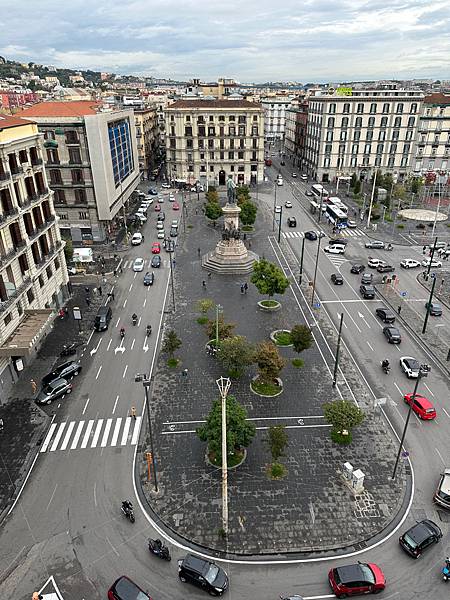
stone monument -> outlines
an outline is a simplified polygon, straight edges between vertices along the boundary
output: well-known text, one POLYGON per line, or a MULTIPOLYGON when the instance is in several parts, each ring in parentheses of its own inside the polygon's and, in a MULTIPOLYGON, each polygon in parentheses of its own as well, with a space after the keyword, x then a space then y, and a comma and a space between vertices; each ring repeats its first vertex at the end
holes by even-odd
POLYGON ((230 175, 227 182, 227 203, 222 209, 224 216, 224 224, 222 230, 222 239, 217 243, 216 248, 202 257, 202 265, 205 269, 222 274, 247 274, 251 272, 253 268, 253 263, 258 260, 259 256, 248 250, 241 238, 241 231, 239 227, 239 214, 241 211, 240 207, 236 205, 236 185, 230 175))

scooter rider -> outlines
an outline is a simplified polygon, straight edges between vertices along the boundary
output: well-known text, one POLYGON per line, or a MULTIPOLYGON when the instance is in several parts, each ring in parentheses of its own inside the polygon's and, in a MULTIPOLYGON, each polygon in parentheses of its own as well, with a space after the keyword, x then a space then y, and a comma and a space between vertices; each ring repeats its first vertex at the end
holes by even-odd
POLYGON ((388 359, 384 359, 382 362, 382 367, 384 370, 388 370, 390 367, 389 361, 388 359))
POLYGON ((123 326, 120 330, 120 334, 121 338, 124 338, 125 334, 125 329, 123 326))
POLYGON ((151 325, 147 325, 146 330, 147 337, 148 336, 150 336, 152 332, 152 328, 151 325))
POLYGON ((133 325, 136 325, 138 318, 136 314, 137 313, 133 313, 132 318, 133 325))
POLYGON ((122 509, 124 510, 125 514, 129 514, 133 509, 133 505, 131 501, 127 500, 124 500, 122 503, 122 509))

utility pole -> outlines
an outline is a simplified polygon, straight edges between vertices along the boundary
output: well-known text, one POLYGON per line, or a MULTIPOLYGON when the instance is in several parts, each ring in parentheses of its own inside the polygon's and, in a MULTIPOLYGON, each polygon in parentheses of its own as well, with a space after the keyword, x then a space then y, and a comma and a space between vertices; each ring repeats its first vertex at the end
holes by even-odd
POLYGON ((335 359, 333 378, 333 387, 335 387, 337 382, 337 376, 339 361, 339 355, 341 339, 342 329, 343 325, 344 313, 341 313, 339 330, 338 335, 337 345, 335 359))
POLYGON ((299 285, 303 284, 302 283, 303 268, 304 250, 306 237, 303 237, 302 242, 301 253, 300 266, 299 281, 299 285))
POLYGON ((427 269, 427 273, 426 274, 428 278, 430 272, 435 252, 438 239, 436 236, 434 243, 431 253, 431 255, 429 258, 429 264, 427 269))
POLYGON ((319 214, 318 219, 318 223, 322 222, 321 221, 322 212, 323 200, 323 186, 322 186, 320 198, 319 214))
POLYGON ((281 233, 282 215, 282 206, 280 206, 279 220, 278 227, 278 243, 280 243, 281 233))
POLYGON ((276 206, 277 188, 277 183, 275 182, 274 200, 274 206, 273 213, 274 211, 273 222, 273 231, 275 231, 275 210, 276 206))
POLYGON ((315 291, 316 283, 316 279, 318 264, 321 241, 322 237, 319 236, 318 243, 317 252, 316 257, 314 274, 313 283, 311 306, 313 306, 314 302, 315 291))
POLYGON ((173 307, 173 312, 175 312, 175 301, 174 286, 173 267, 172 258, 174 250, 174 242, 170 238, 166 238, 166 249, 169 254, 170 268, 170 273, 171 287, 173 307))
POLYGON ((226 405, 227 395, 231 385, 231 380, 228 378, 220 377, 216 381, 221 397, 222 419, 222 498, 222 528, 225 535, 228 533, 228 500, 227 477, 227 416, 226 405))
POLYGON ((427 309, 426 313, 422 330, 422 334, 425 334, 428 321, 431 309, 431 304, 433 296, 437 278, 436 275, 433 279, 430 295, 428 300, 427 309))
POLYGON ((155 456, 153 435, 151 418, 149 401, 148 390, 151 384, 151 380, 147 376, 144 372, 143 374, 137 373, 135 376, 135 382, 142 382, 144 387, 145 393, 145 400, 147 416, 148 420, 149 436, 151 451, 153 472, 154 486, 154 491, 158 493, 158 486, 156 464, 155 456))
POLYGON ((375 193, 376 181, 377 170, 375 168, 374 173, 374 177, 372 189, 370 202, 368 215, 367 224, 367 228, 371 227, 370 226, 370 223, 372 212, 373 205, 375 193))

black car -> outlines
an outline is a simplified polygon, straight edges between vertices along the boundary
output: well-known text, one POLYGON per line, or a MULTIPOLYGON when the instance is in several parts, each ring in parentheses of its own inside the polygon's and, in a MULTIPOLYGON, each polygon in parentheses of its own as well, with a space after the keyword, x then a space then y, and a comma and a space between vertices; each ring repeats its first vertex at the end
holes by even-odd
POLYGON ((380 307, 375 310, 376 315, 384 322, 387 323, 394 323, 396 318, 394 313, 392 310, 382 307, 380 307))
POLYGON ((399 542, 402 548, 412 557, 417 558, 422 554, 425 549, 433 544, 438 543, 442 537, 442 532, 439 526, 429 519, 426 519, 419 522, 408 530, 399 538, 399 542))
POLYGON ((161 265, 161 257, 158 255, 154 255, 152 258, 151 262, 151 266, 154 268, 159 268, 161 265))
POLYGON ((359 263, 357 264, 353 264, 351 268, 350 272, 354 274, 358 274, 364 271, 365 269, 365 265, 359 263))
POLYGON ((157 221, 164 221, 165 219, 165 213, 162 211, 158 214, 157 221))
POLYGON ((375 297, 375 290, 373 286, 369 285, 360 285, 360 292, 364 299, 374 299, 375 297))
POLYGON ((401 336, 399 331, 396 327, 388 326, 383 328, 383 333, 387 339, 389 343, 398 344, 402 343, 401 342, 401 336))
POLYGON ((228 577, 225 571, 214 563, 192 554, 189 554, 183 559, 178 560, 178 571, 179 577, 182 582, 188 582, 204 589, 212 595, 222 595, 229 585, 228 577))
POLYGON ((36 404, 50 404, 54 400, 58 398, 63 395, 71 393, 72 389, 72 384, 63 378, 59 378, 52 381, 48 384, 42 387, 41 391, 36 399, 36 404))
POLYGON ((366 248, 377 249, 384 249, 385 245, 383 241, 377 240, 371 240, 373 241, 366 242, 365 245, 366 248))
POLYGON ((57 379, 62 378, 66 380, 69 380, 73 377, 78 375, 82 368, 80 362, 71 360, 63 363, 54 368, 51 372, 44 376, 41 383, 43 387, 47 386, 48 384, 57 379))
POLYGON ((314 231, 308 231, 306 232, 305 233, 305 238, 312 241, 317 240, 317 233, 314 231))
POLYGON ((428 301, 425 305, 425 307, 429 310, 429 314, 432 316, 442 316, 443 313, 442 308, 440 304, 436 302, 431 302, 431 305, 428 301))
POLYGON ((375 269, 380 273, 393 272, 395 269, 396 268, 391 265, 387 264, 381 264, 375 269))
POLYGON ((152 600, 150 596, 146 593, 130 579, 126 576, 122 576, 114 582, 108 591, 108 600, 152 600))
POLYGON ((337 244, 346 246, 348 244, 348 240, 344 238, 337 238, 333 239, 329 239, 328 245, 333 245, 337 244))
POLYGON ((288 226, 291 227, 295 227, 297 226, 297 222, 295 217, 288 217, 287 222, 288 226))
POLYGON ((154 273, 152 272, 146 272, 144 276, 143 282, 145 286, 148 286, 153 285, 154 281, 154 273))
POLYGON ((343 277, 341 274, 337 273, 333 273, 331 276, 331 281, 336 285, 343 285, 344 282, 343 277))
POLYGON ((158 194, 157 190, 153 188, 149 188, 148 193, 150 195, 157 196, 158 194))
POLYGON ((283 166, 285 166, 285 162, 283 159, 281 162, 280 160, 280 165, 283 166))
POLYGON ((373 278, 373 277, 372 273, 363 273, 361 280, 361 284, 368 285, 372 284, 373 278))

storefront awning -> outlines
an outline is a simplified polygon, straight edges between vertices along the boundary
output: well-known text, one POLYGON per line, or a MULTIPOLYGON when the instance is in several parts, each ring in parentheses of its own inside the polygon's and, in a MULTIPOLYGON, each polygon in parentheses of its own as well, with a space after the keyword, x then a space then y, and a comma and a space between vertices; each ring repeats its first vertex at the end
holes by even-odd
POLYGON ((24 312, 24 317, 13 333, 0 348, 0 357, 21 356, 26 356, 30 354, 38 343, 49 329, 51 317, 53 309, 39 309, 37 310, 28 310, 24 312))

